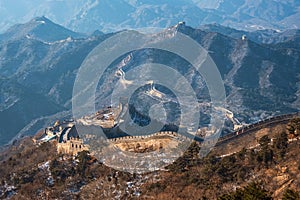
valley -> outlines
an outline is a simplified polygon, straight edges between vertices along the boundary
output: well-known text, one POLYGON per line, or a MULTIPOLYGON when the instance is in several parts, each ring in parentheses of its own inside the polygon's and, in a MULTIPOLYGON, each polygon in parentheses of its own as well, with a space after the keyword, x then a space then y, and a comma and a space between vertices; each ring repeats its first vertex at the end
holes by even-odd
POLYGON ((58 0, 0 0, 0 199, 101 199, 116 200, 139 199, 205 200, 209 199, 224 200, 300 200, 300 23, 300 1, 296 0, 151 0, 78 0, 74 1, 58 0))
MULTIPOLYGON (((6 144, 17 135, 21 137, 22 133, 28 134, 36 132, 41 127, 35 123, 45 126, 55 120, 56 114, 60 113, 60 119, 70 117, 72 90, 77 71, 84 59, 94 47, 114 34, 104 34, 87 36, 75 35, 67 40, 71 32, 62 27, 54 24, 49 20, 44 18, 45 24, 38 23, 42 18, 36 18, 26 24, 14 27, 20 36, 11 36, 9 31, 3 35, 13 38, 7 41, 3 39, 0 43, 0 53, 1 57, 0 68, 2 97, 0 101, 0 118, 3 123, 0 132, 2 145, 6 144), (44 30, 56 28, 57 35, 65 35, 66 40, 54 35, 51 39, 44 38, 42 34, 38 32, 40 25, 44 30), (27 124, 31 124, 26 131, 22 130, 27 124), (12 55, 15 59, 13 61, 9 59, 12 55), (38 108, 33 110, 32 105, 38 108), (30 115, 24 114, 30 111, 30 115), (17 124, 12 124, 13 120, 17 124), (25 109, 29 111, 24 113, 25 109)), ((196 29, 182 24, 178 26, 171 27, 170 31, 174 33, 178 31, 189 36, 201 44, 209 53, 216 64, 225 83, 227 102, 225 108, 233 112, 237 120, 245 124, 252 123, 275 115, 289 113, 298 111, 297 85, 299 73, 299 52, 293 48, 281 47, 289 44, 298 35, 290 35, 289 39, 283 41, 278 39, 279 43, 274 46, 273 44, 257 43, 248 38, 245 42, 241 38, 244 32, 237 39, 224 35, 226 27, 218 26, 219 31, 196 29), (290 66, 287 71, 286 66, 290 66)), ((175 57, 171 62, 162 58, 169 55, 164 52, 147 51, 132 52, 130 61, 126 55, 113 65, 122 67, 124 73, 137 66, 150 60, 172 66, 184 74, 183 66, 188 66, 187 62, 175 57), (147 58, 142 54, 147 53, 147 58)), ((199 94, 203 94, 199 105, 203 110, 200 126, 209 126, 209 117, 206 106, 209 99, 206 86, 203 79, 195 80, 193 74, 188 79, 199 94)), ((106 78, 101 86, 103 92, 95 94, 98 106, 109 105, 109 98, 112 88, 111 81, 115 82, 119 79, 113 76, 117 70, 111 65, 111 78, 106 78)), ((230 131, 232 125, 229 119, 226 125, 230 131)), ((278 36, 274 35, 275 41, 278 36)), ((240 31, 236 31, 237 36, 240 31)))

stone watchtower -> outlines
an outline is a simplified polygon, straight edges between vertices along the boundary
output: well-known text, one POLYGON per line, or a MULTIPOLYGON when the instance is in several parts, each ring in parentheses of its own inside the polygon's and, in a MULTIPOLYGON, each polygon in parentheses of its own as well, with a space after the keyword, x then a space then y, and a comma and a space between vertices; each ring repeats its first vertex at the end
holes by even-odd
POLYGON ((58 142, 57 145, 57 149, 58 153, 68 154, 73 155, 77 154, 79 152, 84 151, 88 151, 89 149, 88 145, 86 145, 84 144, 82 139, 79 138, 79 135, 76 128, 74 124, 72 124, 68 123, 68 124, 61 125, 61 126, 63 130, 59 133, 57 138, 58 142))
POLYGON ((71 138, 65 142, 57 144, 57 149, 58 153, 66 154, 75 155, 79 152, 84 151, 88 151, 89 149, 87 145, 83 144, 83 140, 78 138, 71 138))

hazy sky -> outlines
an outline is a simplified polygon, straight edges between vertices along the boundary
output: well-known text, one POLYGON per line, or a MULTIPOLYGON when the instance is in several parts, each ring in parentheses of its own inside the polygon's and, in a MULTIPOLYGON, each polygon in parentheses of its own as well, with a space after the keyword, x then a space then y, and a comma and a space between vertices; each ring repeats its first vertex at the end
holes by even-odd
POLYGON ((0 33, 5 31, 11 26, 17 23, 24 23, 38 16, 45 16, 54 22, 76 31, 90 31, 94 28, 107 31, 107 27, 112 27, 112 30, 120 30, 113 27, 118 25, 124 28, 126 24, 131 28, 145 26, 167 27, 173 25, 179 21, 185 20, 188 25, 196 27, 201 24, 216 23, 234 28, 252 30, 263 28, 283 29, 294 28, 299 28, 300 14, 300 0, 294 0, 221 0, 0 0, 0 33), (217 9, 216 12, 200 10, 204 8, 217 9), (88 30, 83 27, 89 27, 88 30))
POLYGON ((218 7, 220 2, 222 2, 222 0, 192 0, 192 2, 193 2, 197 5, 202 8, 208 8, 213 9, 211 8, 216 8, 218 7))

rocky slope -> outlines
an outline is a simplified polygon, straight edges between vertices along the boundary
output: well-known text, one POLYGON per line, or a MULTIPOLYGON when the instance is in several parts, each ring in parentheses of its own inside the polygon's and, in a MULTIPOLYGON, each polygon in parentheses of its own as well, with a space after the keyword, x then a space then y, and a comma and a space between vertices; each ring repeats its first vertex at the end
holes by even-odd
MULTIPOLYGON (((9 37, 10 39, 3 39, 0 43, 1 59, 0 63, 1 91, 3 95, 0 100, 1 106, 0 117, 3 124, 1 127, 1 145, 9 142, 20 130, 34 119, 52 115, 70 109, 70 101, 72 93, 72 89, 77 70, 88 53, 101 41, 110 35, 102 36, 92 36, 88 38, 80 39, 75 38, 81 34, 74 33, 62 27, 55 24, 47 19, 45 25, 38 22, 42 18, 37 18, 24 25, 16 26, 0 37, 3 38, 9 37), (56 34, 47 34, 55 31, 56 34)), ((65 117, 65 113, 59 117, 65 117)))
POLYGON ((144 174, 131 174, 109 168, 104 165, 86 152, 81 152, 76 157, 56 154, 56 143, 45 143, 39 146, 35 145, 29 137, 15 143, 7 149, 0 152, 0 198, 19 199, 33 199, 37 198, 58 199, 147 199, 229 199, 299 199, 299 174, 300 166, 298 162, 299 158, 299 139, 294 138, 299 136, 290 131, 292 126, 299 130, 299 119, 288 124, 278 124, 272 128, 272 135, 270 131, 260 130, 253 135, 260 135, 258 139, 259 145, 249 149, 243 149, 244 143, 230 142, 238 147, 241 151, 223 155, 221 145, 218 152, 213 151, 205 158, 199 159, 199 147, 197 143, 193 143, 187 151, 176 162, 162 170, 144 174))
POLYGON ((5 40, 3 41, 12 40, 17 40, 23 38, 25 35, 29 40, 30 38, 42 41, 43 42, 53 42, 61 40, 63 40, 69 37, 74 38, 82 38, 85 36, 82 34, 76 33, 56 24, 52 22, 48 19, 45 17, 36 17, 29 22, 25 24, 20 24, 13 26, 9 29, 3 34, 1 35, 0 40, 5 40))

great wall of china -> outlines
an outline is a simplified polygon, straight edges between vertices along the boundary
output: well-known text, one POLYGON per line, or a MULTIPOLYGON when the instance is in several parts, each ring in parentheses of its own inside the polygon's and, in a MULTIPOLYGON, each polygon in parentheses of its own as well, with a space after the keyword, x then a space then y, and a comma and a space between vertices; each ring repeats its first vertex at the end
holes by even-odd
POLYGON ((217 145, 220 145, 230 141, 238 137, 240 137, 246 134, 250 134, 259 130, 266 127, 271 126, 282 123, 286 123, 293 119, 294 118, 300 117, 300 112, 296 112, 298 113, 293 113, 289 114, 281 115, 269 118, 241 128, 219 139, 217 145))
MULTIPOLYGON (((222 145, 244 135, 250 134, 259 130, 263 128, 269 127, 277 124, 288 123, 291 119, 295 118, 300 117, 300 112, 289 114, 288 114, 272 117, 243 127, 225 136, 218 138, 218 141, 216 142, 216 146, 222 145)), ((141 136, 128 136, 110 139, 108 139, 108 142, 116 142, 140 140, 157 136, 171 136, 184 139, 191 139, 195 135, 190 134, 186 135, 182 135, 176 132, 168 131, 162 131, 164 132, 160 132, 149 135, 141 136)), ((204 141, 203 137, 201 141, 201 139, 196 139, 196 141, 200 143, 200 144, 214 142, 209 140, 204 141)))
MULTIPOLYGON (((112 144, 117 143, 128 142, 126 143, 134 142, 143 141, 151 139, 166 137, 170 137, 179 141, 194 140, 202 146, 214 144, 215 147, 222 146, 244 136, 249 135, 267 127, 271 127, 280 124, 286 123, 295 118, 300 117, 300 112, 296 113, 288 114, 273 117, 260 121, 250 125, 244 126, 233 132, 224 136, 219 138, 213 137, 206 137, 205 140, 201 137, 188 133, 180 133, 172 131, 163 131, 152 134, 147 135, 129 136, 118 137, 107 139, 107 142, 112 144)), ((64 134, 65 130, 70 131, 73 126, 75 127, 75 125, 72 121, 71 125, 68 121, 68 123, 59 124, 55 124, 54 127, 46 128, 45 133, 48 137, 42 138, 48 140, 54 139, 54 135, 56 137, 59 144, 58 149, 59 152, 65 152, 76 153, 81 150, 80 147, 78 150, 73 148, 72 144, 74 143, 72 139, 67 138, 68 134, 64 134)), ((84 145, 82 149, 88 150, 80 139, 80 145, 84 145)), ((256 139, 251 138, 252 141, 256 139)))
POLYGON ((129 136, 121 137, 110 139, 108 139, 108 142, 118 142, 134 140, 140 140, 147 139, 153 137, 165 136, 169 136, 178 138, 187 139, 187 137, 181 135, 176 132, 168 131, 164 131, 162 132, 158 132, 153 134, 140 136, 129 136))

